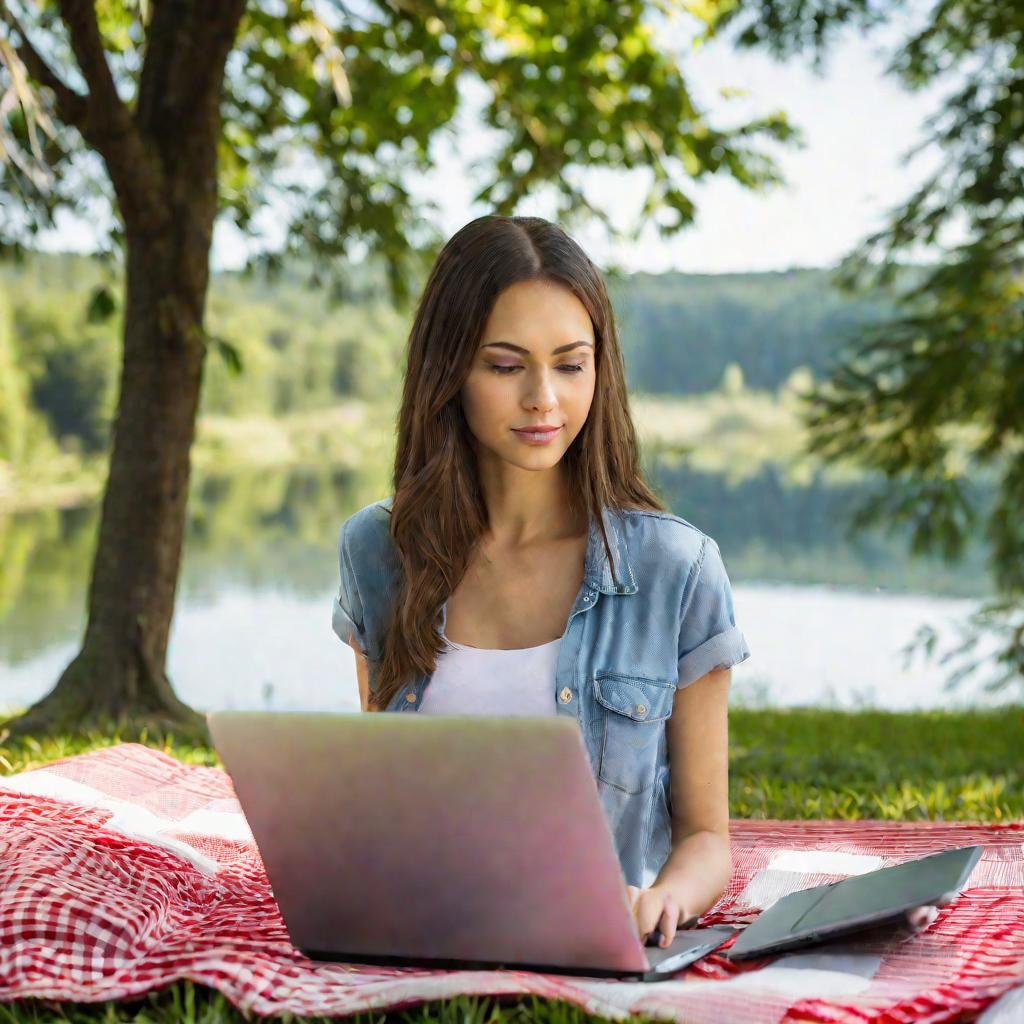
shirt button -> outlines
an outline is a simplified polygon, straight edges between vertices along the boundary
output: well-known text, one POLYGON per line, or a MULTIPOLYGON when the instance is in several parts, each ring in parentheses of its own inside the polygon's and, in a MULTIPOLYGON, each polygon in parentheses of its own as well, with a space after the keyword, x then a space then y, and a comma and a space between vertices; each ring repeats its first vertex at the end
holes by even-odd
POLYGON ((572 696, 572 692, 568 687, 564 687, 560 692, 559 697, 561 703, 567 703, 571 700, 572 696))
POLYGON ((647 713, 647 709, 645 705, 641 704, 636 704, 636 711, 638 715, 643 716, 647 713))
POLYGON ((411 703, 416 701, 417 697, 415 693, 407 693, 406 696, 406 701, 411 703))

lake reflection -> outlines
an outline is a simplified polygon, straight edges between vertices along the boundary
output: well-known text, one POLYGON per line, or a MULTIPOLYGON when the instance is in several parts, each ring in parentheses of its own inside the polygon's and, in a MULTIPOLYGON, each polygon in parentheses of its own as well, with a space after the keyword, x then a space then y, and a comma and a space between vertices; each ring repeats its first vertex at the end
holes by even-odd
MULTIPOLYGON (((827 488, 786 489, 772 476, 730 488, 715 476, 675 471, 653 482, 673 510, 716 537, 734 583, 737 622, 747 635, 753 657, 734 671, 733 697, 736 702, 904 708, 990 703, 971 682, 952 695, 943 691, 944 670, 919 658, 906 670, 900 653, 920 624, 933 623, 952 641, 948 627, 966 618, 984 592, 984 574, 977 550, 961 568, 908 560, 900 540, 841 543, 836 503, 850 498, 827 488), (780 529, 788 509, 799 509, 800 523, 780 529), (914 587, 963 596, 912 592, 914 587)), ((197 708, 272 708, 280 710, 351 710, 358 707, 353 654, 331 631, 331 601, 339 578, 335 543, 341 522, 354 510, 386 493, 386 484, 326 469, 283 473, 242 473, 199 481, 193 487, 183 569, 168 655, 169 674, 180 697, 197 708)), ((78 646, 85 623, 84 598, 98 514, 95 507, 61 512, 54 510, 0 520, 0 706, 12 707, 33 702, 50 689, 78 646)))

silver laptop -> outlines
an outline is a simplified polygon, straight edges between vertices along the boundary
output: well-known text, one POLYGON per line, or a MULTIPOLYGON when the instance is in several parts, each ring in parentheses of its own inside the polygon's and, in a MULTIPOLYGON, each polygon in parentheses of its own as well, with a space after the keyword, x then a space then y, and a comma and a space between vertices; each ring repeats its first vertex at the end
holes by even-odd
POLYGON ((216 711, 206 714, 214 744, 231 778, 293 945, 311 959, 436 968, 506 968, 660 981, 724 944, 736 931, 730 926, 679 930, 668 948, 641 944, 618 859, 577 722, 565 717, 464 716, 243 711, 216 711))

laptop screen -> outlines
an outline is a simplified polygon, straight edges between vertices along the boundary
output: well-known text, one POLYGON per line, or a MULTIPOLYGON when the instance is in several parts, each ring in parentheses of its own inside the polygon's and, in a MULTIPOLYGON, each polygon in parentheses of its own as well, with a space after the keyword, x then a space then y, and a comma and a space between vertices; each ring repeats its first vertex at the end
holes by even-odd
POLYGON ((792 932, 812 930, 855 918, 860 918, 907 906, 925 905, 938 899, 945 893, 960 887, 966 869, 974 863, 977 848, 969 847, 949 851, 843 880, 830 888, 792 927, 792 932))

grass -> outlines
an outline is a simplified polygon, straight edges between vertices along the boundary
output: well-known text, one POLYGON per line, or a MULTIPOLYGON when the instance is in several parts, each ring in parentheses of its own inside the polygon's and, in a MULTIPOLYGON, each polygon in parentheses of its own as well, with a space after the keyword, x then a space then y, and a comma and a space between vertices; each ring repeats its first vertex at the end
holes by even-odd
MULTIPOLYGON (((733 817, 1008 821, 1024 819, 1024 768, 1020 754, 1024 737, 1024 706, 975 711, 898 712, 736 708, 730 713, 730 809, 733 817)), ((89 1004, 33 999, 0 1005, 0 1024, 98 1024, 112 1022, 212 1024, 247 1019, 217 991, 184 980, 136 1000, 89 1004)), ((526 997, 460 997, 389 1013, 364 1012, 345 1019, 357 1022, 455 1024, 541 1022, 549 1024, 606 1021, 569 1003, 526 997)), ((0 772, 7 774, 37 767, 52 760, 122 741, 116 734, 94 733, 79 737, 0 744, 0 772)), ((144 741, 187 763, 222 766, 214 750, 162 738, 144 741)), ((297 1021, 289 1015, 275 1020, 297 1021)), ((654 1018, 636 1017, 641 1024, 654 1018)))
MULTIPOLYGON (((108 1002, 93 1004, 72 1004, 41 1000, 29 1000, 11 1004, 0 1004, 0 1024, 122 1024, 219 1024, 247 1020, 271 1021, 277 1024, 314 1024, 342 1019, 358 1024, 514 1024, 582 1024, 586 1022, 610 1022, 610 1018, 588 1014, 575 1004, 529 996, 524 998, 504 996, 496 997, 459 996, 448 1000, 424 1003, 408 1010, 391 1013, 365 1011, 343 1018, 319 1016, 302 1018, 289 1014, 274 1018, 245 1017, 220 992, 187 981, 176 983, 133 1002, 108 1002)), ((656 1019, 637 1014, 633 1019, 640 1024, 656 1024, 656 1019)))
POLYGON ((1010 706, 974 711, 893 712, 870 710, 849 712, 808 708, 777 710, 734 709, 730 713, 731 754, 730 811, 733 817, 770 818, 838 818, 842 819, 1010 821, 1024 818, 1024 706, 1010 706))

